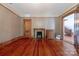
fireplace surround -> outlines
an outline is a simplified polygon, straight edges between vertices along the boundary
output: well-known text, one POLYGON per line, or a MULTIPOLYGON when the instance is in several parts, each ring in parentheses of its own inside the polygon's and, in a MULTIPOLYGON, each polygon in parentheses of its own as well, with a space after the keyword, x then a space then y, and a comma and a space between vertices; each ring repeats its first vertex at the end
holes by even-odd
POLYGON ((45 38, 45 29, 43 28, 34 28, 34 38, 38 39, 42 39, 45 38))

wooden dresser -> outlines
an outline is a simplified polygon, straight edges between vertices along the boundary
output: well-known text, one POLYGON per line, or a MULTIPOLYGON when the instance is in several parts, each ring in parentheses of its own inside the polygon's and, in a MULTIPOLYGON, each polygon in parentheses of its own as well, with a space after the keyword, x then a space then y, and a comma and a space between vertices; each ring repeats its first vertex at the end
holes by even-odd
POLYGON ((53 33, 54 35, 54 31, 49 29, 47 30, 46 31, 46 38, 49 39, 53 39, 54 37, 53 33))

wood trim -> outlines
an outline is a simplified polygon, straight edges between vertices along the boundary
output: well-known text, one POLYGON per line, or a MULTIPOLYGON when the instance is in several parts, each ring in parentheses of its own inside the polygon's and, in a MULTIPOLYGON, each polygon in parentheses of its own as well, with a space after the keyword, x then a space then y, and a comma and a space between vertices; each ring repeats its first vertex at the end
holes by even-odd
MULTIPOLYGON (((24 22, 23 26, 24 24, 23 28, 24 26, 24 37, 25 35, 25 31, 26 33, 25 28, 25 22, 27 21, 31 21, 31 24, 32 24, 32 23, 31 19, 23 19, 23 24, 24 22)), ((32 35, 30 35, 31 37, 32 39, 32 35)), ((30 30, 31 31, 32 27, 30 30)), ((31 33, 31 34, 32 34, 33 33, 31 33)), ((31 25, 31 26, 32 26, 32 25, 31 25)))
POLYGON ((78 6, 78 4, 75 6, 74 6, 70 9, 65 12, 61 15, 59 15, 63 17, 63 18, 75 12, 78 6))
MULTIPOLYGON (((32 20, 30 19, 26 19, 22 20, 24 21, 24 37, 25 35, 25 21, 30 21, 32 20)), ((32 23, 33 22, 31 22, 31 23, 32 23)))
POLYGON ((71 14, 75 13, 75 10, 72 11, 64 15, 63 18, 71 14))
POLYGON ((77 7, 76 10, 77 13, 79 13, 79 7, 77 7))

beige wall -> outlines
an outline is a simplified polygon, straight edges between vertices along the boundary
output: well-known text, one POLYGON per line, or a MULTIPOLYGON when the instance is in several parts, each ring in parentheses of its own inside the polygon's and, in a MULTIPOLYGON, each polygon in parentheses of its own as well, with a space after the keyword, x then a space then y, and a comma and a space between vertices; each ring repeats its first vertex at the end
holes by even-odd
POLYGON ((55 35, 54 31, 55 33, 55 17, 37 17, 35 18, 31 18, 32 20, 32 37, 34 37, 34 28, 45 28, 43 29, 47 30, 50 29, 48 30, 53 30, 52 38, 54 38, 54 33, 55 35))
POLYGON ((20 17, 17 16, 9 10, 1 5, 0 6, 0 43, 7 41, 13 38, 21 35, 20 31, 21 33, 21 27, 20 26, 21 24, 20 17))
POLYGON ((55 33, 58 34, 62 35, 63 37, 63 21, 62 17, 57 17, 55 21, 55 33))
MULTIPOLYGON (((54 30, 55 33, 54 33, 54 36, 55 36, 55 34, 61 34, 63 36, 63 20, 62 20, 62 17, 52 17, 51 19, 50 17, 46 17, 46 18, 44 18, 42 17, 41 19, 40 17, 36 17, 36 18, 31 18, 32 19, 32 37, 34 36, 33 34, 34 34, 33 31, 34 28, 45 28, 45 29, 51 29, 52 28, 52 30, 54 30), (55 25, 54 26, 55 26, 55 28, 53 26, 50 28, 49 26, 50 26, 50 21, 48 22, 48 20, 54 20, 56 22, 54 23, 55 25), (39 23, 42 23, 41 25, 38 25, 39 23), (49 23, 49 24, 48 24, 49 23)), ((24 29, 22 28, 22 33, 24 29)), ((22 23, 23 23, 23 20, 22 20, 22 23)), ((53 23, 53 21, 52 22, 53 23)), ((23 19, 23 18, 22 18, 23 19)), ((27 18, 26 18, 27 19, 27 18)))

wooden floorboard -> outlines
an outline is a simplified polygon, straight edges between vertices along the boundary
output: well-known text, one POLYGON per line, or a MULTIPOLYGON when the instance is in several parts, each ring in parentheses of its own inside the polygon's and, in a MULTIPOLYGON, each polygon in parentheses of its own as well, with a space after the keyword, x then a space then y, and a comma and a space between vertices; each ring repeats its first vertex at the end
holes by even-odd
POLYGON ((51 39, 52 40, 46 39, 30 39, 24 38, 22 39, 17 39, 17 40, 13 42, 8 44, 1 47, 0 48, 0 56, 78 56, 79 54, 76 50, 76 48, 74 47, 75 46, 61 40, 57 40, 51 39))

